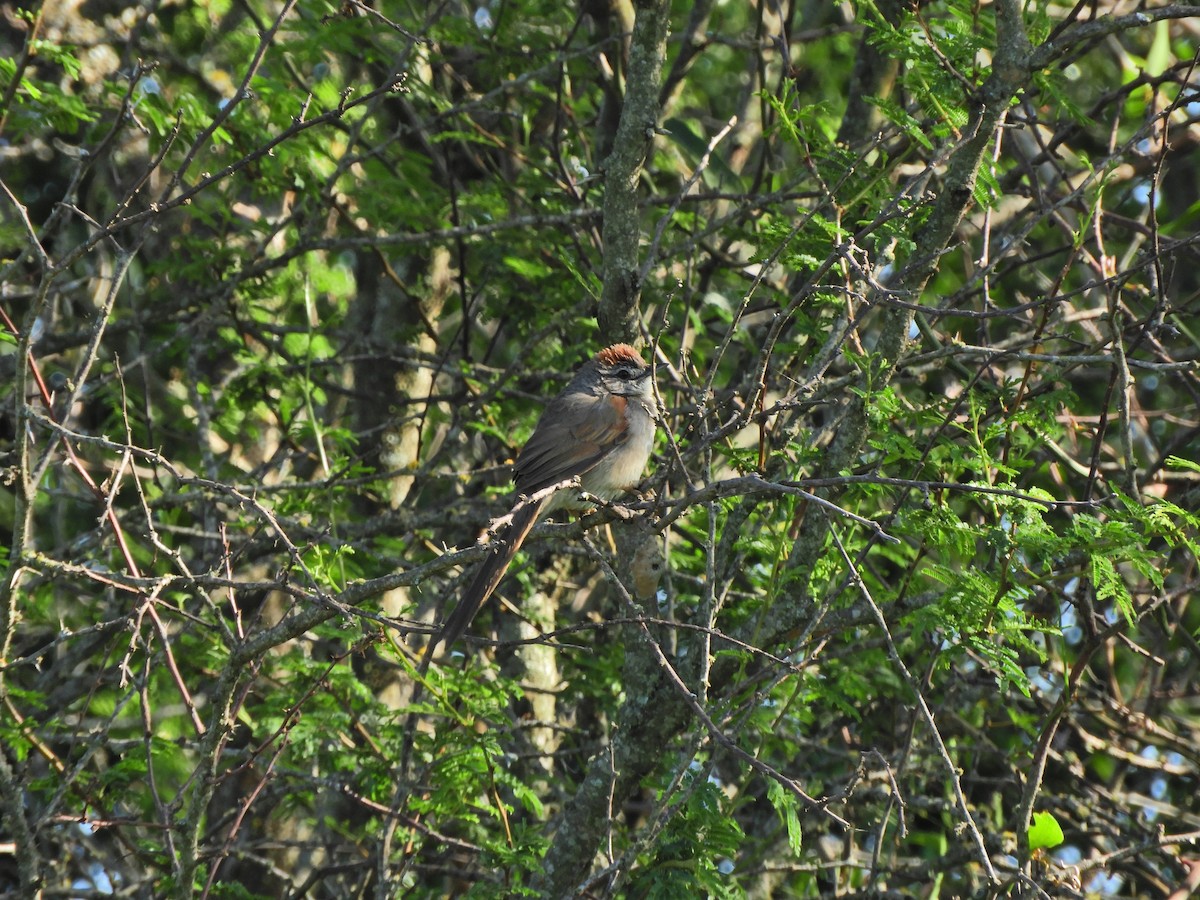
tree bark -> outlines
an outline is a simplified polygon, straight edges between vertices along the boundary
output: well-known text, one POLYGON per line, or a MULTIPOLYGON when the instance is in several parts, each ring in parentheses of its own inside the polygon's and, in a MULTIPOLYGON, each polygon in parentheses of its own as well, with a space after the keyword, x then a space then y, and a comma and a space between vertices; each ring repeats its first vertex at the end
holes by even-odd
POLYGON ((639 280, 639 245, 641 235, 637 188, 639 179, 651 152, 659 114, 659 88, 665 53, 670 4, 662 0, 643 0, 637 4, 622 113, 613 151, 603 163, 605 181, 603 239, 603 286, 598 315, 600 335, 605 342, 630 341, 637 337, 641 287, 639 280))

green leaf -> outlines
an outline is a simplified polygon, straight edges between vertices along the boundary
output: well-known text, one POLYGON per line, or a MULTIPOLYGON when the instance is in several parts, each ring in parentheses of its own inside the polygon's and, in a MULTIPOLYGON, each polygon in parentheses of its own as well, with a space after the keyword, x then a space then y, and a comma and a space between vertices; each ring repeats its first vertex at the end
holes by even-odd
POLYGON ((774 779, 767 783, 768 793, 768 798, 787 831, 789 847, 793 855, 799 858, 802 850, 802 829, 798 815, 798 799, 792 792, 788 791, 774 779))
POLYGON ((911 115, 897 103, 886 98, 875 96, 867 96, 866 101, 873 105, 890 121, 901 129, 908 137, 927 149, 932 149, 932 143, 926 135, 924 124, 911 115))
POLYGON ((1027 833, 1030 849, 1035 850, 1056 847, 1064 841, 1064 835, 1061 827, 1053 815, 1048 812, 1035 812, 1027 833))
POLYGON ((1091 576, 1096 589, 1097 598, 1103 600, 1112 600, 1128 623, 1132 625, 1134 621, 1134 610, 1132 597, 1112 560, 1108 556, 1098 553, 1091 557, 1091 576))
POLYGON ((509 269, 522 276, 531 280, 539 280, 548 277, 552 274, 552 269, 539 259, 510 255, 505 257, 504 262, 509 269))
POLYGON ((1171 468, 1186 469, 1195 472, 1200 473, 1200 463, 1190 460, 1175 456, 1168 456, 1166 460, 1166 465, 1171 468))
POLYGON ((1145 70, 1146 74, 1155 78, 1165 72, 1172 60, 1172 56, 1170 44, 1170 23, 1164 20, 1157 23, 1153 42, 1146 59, 1145 70))

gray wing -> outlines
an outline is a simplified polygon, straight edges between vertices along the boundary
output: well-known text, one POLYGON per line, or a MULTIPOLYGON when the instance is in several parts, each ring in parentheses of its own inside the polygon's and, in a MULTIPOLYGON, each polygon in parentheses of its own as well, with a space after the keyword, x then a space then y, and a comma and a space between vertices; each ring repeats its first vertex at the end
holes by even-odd
POLYGON ((628 430, 624 410, 625 398, 601 398, 583 394, 571 394, 556 401, 547 408, 516 462, 514 478, 518 492, 528 495, 583 474, 595 467, 605 456, 625 442, 628 430))

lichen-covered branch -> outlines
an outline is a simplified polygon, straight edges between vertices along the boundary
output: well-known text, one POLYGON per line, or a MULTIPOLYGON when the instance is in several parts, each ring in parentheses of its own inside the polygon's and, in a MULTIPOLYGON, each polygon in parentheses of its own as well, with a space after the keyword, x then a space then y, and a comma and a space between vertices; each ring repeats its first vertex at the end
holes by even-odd
POLYGON ((637 4, 622 111, 613 151, 604 162, 603 287, 598 316, 600 333, 605 341, 632 341, 638 334, 637 319, 641 287, 638 278, 641 231, 638 210, 637 185, 651 150, 659 113, 659 85, 664 61, 670 4, 661 0, 644 0, 637 4))

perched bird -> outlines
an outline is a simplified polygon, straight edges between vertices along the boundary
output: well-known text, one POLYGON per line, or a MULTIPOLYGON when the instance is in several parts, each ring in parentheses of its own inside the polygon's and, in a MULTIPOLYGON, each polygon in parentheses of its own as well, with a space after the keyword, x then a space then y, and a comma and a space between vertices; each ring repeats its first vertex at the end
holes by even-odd
POLYGON ((515 461, 514 481, 517 501, 510 513, 491 526, 485 536, 491 552, 480 564, 470 584, 435 641, 449 647, 460 637, 497 586, 537 519, 557 509, 583 508, 578 491, 609 501, 637 485, 651 453, 655 429, 653 413, 652 371, 635 348, 625 344, 616 344, 606 348, 581 367, 563 391, 547 405, 533 433, 515 461), (570 486, 578 477, 578 489, 570 486))

